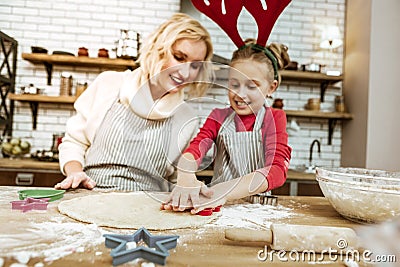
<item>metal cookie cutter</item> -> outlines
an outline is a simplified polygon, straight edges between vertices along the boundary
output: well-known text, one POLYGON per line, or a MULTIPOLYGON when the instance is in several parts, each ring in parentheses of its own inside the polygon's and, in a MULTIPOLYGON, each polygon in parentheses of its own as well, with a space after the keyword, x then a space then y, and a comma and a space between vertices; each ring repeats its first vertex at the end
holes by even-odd
POLYGON ((207 208, 201 211, 195 214, 202 216, 210 216, 214 213, 212 212, 219 212, 221 210, 221 206, 221 205, 214 208, 207 208))
POLYGON ((141 228, 132 235, 104 234, 106 248, 113 248, 110 254, 113 258, 112 263, 115 266, 140 258, 147 260, 156 264, 165 265, 167 256, 169 256, 168 250, 176 247, 179 236, 154 236, 145 228, 141 228), (141 246, 131 249, 127 249, 127 243, 133 241, 137 243, 141 240, 144 241, 147 247, 141 246))
POLYGON ((36 199, 28 197, 27 198, 23 200, 11 201, 13 211, 14 210, 22 210, 22 212, 25 212, 31 210, 47 210, 48 202, 50 199, 51 198, 46 198, 36 199))
POLYGON ((250 203, 257 204, 269 205, 276 206, 278 202, 278 197, 276 196, 264 194, 256 194, 248 197, 248 200, 250 203))

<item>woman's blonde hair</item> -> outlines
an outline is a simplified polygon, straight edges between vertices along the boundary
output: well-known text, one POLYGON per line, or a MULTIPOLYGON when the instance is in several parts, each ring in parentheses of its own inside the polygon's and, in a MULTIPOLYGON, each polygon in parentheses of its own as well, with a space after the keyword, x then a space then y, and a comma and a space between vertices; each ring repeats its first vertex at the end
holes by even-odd
MULTIPOLYGON (((250 60, 255 61, 260 63, 264 63, 267 65, 266 74, 267 79, 271 82, 274 80, 274 70, 271 59, 263 52, 259 50, 253 48, 256 43, 256 39, 246 39, 244 47, 237 50, 233 53, 230 65, 233 66, 237 61, 242 60, 250 60)), ((288 49, 286 45, 276 43, 272 43, 265 48, 270 50, 275 58, 276 58, 278 70, 283 68, 290 62, 290 58, 287 51, 288 49)), ((282 83, 281 82, 281 77, 278 72, 278 84, 282 83)))
MULTIPOLYGON (((172 57, 172 48, 176 41, 181 39, 202 40, 205 42, 207 49, 206 56, 204 61, 210 61, 213 55, 213 48, 210 36, 208 32, 198 21, 183 13, 177 13, 170 18, 169 20, 162 24, 148 37, 146 42, 142 47, 140 51, 139 62, 146 79, 148 79, 161 72, 162 67, 167 63, 168 58, 172 57)), ((199 74, 196 82, 189 85, 189 94, 200 96, 204 94, 211 81, 212 83, 213 73, 211 64, 204 63, 202 69, 199 74)))

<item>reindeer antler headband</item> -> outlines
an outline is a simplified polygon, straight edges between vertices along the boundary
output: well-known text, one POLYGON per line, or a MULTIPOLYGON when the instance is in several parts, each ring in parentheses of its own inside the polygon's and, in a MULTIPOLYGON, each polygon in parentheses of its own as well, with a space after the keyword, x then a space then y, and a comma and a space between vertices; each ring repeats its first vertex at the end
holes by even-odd
POLYGON ((228 1, 224 0, 191 0, 193 4, 198 10, 206 15, 215 22, 223 29, 238 48, 241 49, 245 44, 238 32, 237 25, 237 20, 242 9, 244 6, 255 19, 258 29, 258 35, 256 45, 251 46, 255 50, 264 52, 272 61, 275 73, 275 77, 277 77, 277 62, 271 51, 265 47, 270 34, 277 19, 291 0, 232 0, 228 1), (227 5, 224 3, 226 2, 230 3, 227 5))

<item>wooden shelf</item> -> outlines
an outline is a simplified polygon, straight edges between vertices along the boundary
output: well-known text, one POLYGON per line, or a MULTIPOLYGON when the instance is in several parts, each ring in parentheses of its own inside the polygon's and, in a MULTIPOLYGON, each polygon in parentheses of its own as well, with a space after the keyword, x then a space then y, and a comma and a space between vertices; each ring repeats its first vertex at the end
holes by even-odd
POLYGON ((73 104, 77 98, 74 96, 48 96, 44 95, 26 94, 15 94, 11 93, 7 95, 10 100, 13 100, 25 102, 33 102, 52 103, 60 103, 73 104))
POLYGON ((44 95, 26 94, 19 94, 9 93, 7 97, 11 100, 24 102, 28 102, 30 106, 32 114, 33 128, 34 129, 36 129, 37 123, 37 119, 38 109, 39 103, 55 103, 68 104, 72 104, 75 102, 76 98, 75 96, 48 96, 44 95))
POLYGON ((320 118, 323 119, 332 119, 349 120, 353 118, 352 114, 339 112, 323 112, 319 111, 303 110, 284 110, 287 116, 296 117, 320 118))
POLYGON ((340 81, 344 79, 342 75, 338 76, 332 76, 317 72, 301 71, 286 70, 282 70, 278 72, 281 74, 282 80, 288 81, 292 81, 313 82, 317 82, 319 83, 324 82, 328 82, 335 83, 340 81))
POLYGON ((336 127, 337 120, 349 120, 353 119, 353 115, 349 113, 341 112, 323 112, 319 111, 303 110, 284 110, 287 116, 290 117, 316 118, 321 119, 328 119, 328 145, 332 145, 332 138, 335 125, 336 127))
MULTIPOLYGON (((99 67, 110 69, 133 69, 139 66, 134 60, 120 59, 80 57, 65 55, 52 55, 36 53, 22 53, 22 58, 35 64, 44 64, 46 68, 48 76, 48 84, 51 84, 51 78, 53 65, 74 66, 99 67)), ((344 76, 330 76, 323 73, 286 70, 279 71, 283 82, 287 81, 300 82, 306 82, 319 83, 321 91, 321 101, 324 102, 324 95, 328 85, 333 84, 342 80, 344 76)), ((39 103, 58 103, 73 104, 77 98, 72 96, 60 97, 37 95, 18 95, 9 93, 8 99, 13 100, 29 102, 31 107, 33 120, 33 127, 36 128, 37 112, 39 103)), ((348 120, 352 119, 352 115, 348 113, 328 112, 301 110, 285 110, 287 116, 313 118, 328 119, 329 125, 329 133, 328 144, 331 144, 332 134, 337 120, 348 120)), ((214 60, 218 59, 214 54, 214 60)))
POLYGON ((22 58, 34 64, 44 64, 48 75, 48 79, 47 81, 48 85, 51 85, 51 80, 53 65, 68 66, 75 66, 94 67, 110 69, 116 70, 127 69, 134 69, 138 67, 138 65, 133 59, 107 58, 102 58, 84 57, 80 57, 65 55, 52 55, 37 53, 22 53, 22 58))
POLYGON ((37 64, 45 62, 56 65, 84 66, 91 67, 103 67, 113 69, 117 69, 136 68, 137 66, 134 60, 123 59, 115 58, 114 59, 108 58, 80 57, 65 55, 52 55, 36 53, 22 53, 22 58, 35 64, 37 64))
POLYGON ((281 74, 282 82, 283 83, 286 81, 302 82, 306 82, 319 83, 320 85, 320 96, 321 102, 324 102, 324 98, 325 92, 328 86, 343 80, 343 76, 342 75, 338 76, 332 76, 317 72, 298 71, 288 70, 283 70, 279 72, 281 74))

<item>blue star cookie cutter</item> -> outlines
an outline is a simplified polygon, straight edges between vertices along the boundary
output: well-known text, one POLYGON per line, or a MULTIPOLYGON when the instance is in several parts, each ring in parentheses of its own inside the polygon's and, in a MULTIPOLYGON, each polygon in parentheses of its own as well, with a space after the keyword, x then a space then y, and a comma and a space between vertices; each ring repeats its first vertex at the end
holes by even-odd
POLYGON ((166 258, 169 254, 168 250, 176 247, 179 236, 154 236, 145 228, 139 228, 134 234, 130 235, 106 234, 104 235, 105 239, 105 246, 108 248, 112 248, 110 255, 112 256, 112 264, 115 266, 140 258, 147 260, 156 264, 165 265, 166 263, 166 258), (128 242, 138 242, 142 240, 146 243, 147 247, 141 246, 131 249, 127 249, 126 246, 128 242))

